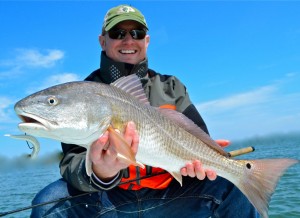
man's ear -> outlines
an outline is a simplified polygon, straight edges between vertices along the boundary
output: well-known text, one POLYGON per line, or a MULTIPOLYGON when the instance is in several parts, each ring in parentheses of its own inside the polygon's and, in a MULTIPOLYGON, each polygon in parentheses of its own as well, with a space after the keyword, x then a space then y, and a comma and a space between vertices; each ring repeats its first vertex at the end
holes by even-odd
POLYGON ((147 49, 150 42, 150 36, 148 35, 146 35, 145 40, 146 45, 147 49))
POLYGON ((100 34, 98 40, 99 38, 99 42, 102 48, 102 50, 105 50, 106 42, 105 36, 101 35, 100 34))

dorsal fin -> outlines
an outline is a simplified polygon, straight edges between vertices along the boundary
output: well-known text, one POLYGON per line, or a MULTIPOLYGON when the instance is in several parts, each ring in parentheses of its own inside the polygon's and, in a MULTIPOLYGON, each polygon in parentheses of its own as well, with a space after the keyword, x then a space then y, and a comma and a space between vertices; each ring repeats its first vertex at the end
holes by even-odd
POLYGON ((191 134, 202 141, 213 149, 217 151, 224 156, 228 157, 229 156, 227 152, 219 145, 213 140, 212 140, 208 134, 207 134, 198 126, 191 120, 181 113, 170 109, 160 108, 157 109, 165 116, 171 120, 191 134))
POLYGON ((138 99, 138 100, 144 104, 149 105, 150 105, 149 101, 142 86, 142 84, 139 77, 135 74, 133 74, 128 76, 119 78, 119 79, 112 83, 111 82, 111 86, 113 86, 117 88, 122 90, 138 99))

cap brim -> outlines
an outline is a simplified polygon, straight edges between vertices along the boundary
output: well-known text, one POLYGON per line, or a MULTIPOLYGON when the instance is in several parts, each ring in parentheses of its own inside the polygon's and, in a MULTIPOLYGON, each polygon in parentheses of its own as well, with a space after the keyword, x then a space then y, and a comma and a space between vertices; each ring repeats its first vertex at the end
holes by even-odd
POLYGON ((131 16, 120 16, 116 18, 115 18, 110 22, 106 25, 105 30, 105 31, 109 31, 111 29, 117 24, 123 21, 130 20, 136 21, 137 22, 144 26, 148 31, 148 28, 145 22, 142 20, 138 18, 135 18, 131 16))

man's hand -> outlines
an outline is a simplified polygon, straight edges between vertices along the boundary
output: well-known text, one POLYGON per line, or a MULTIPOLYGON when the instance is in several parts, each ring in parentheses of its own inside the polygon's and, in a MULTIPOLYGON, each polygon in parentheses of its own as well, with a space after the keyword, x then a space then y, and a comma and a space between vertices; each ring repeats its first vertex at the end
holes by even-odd
MULTIPOLYGON (((92 162, 92 168, 95 175, 100 179, 104 181, 108 181, 111 179, 121 170, 128 167, 130 165, 127 163, 125 163, 117 157, 117 153, 113 148, 114 146, 110 144, 110 135, 107 130, 100 138, 91 145, 90 152, 89 156, 92 162)), ((129 121, 124 131, 124 137, 130 146, 135 156, 136 155, 138 148, 139 141, 139 137, 134 123, 129 121)))
MULTIPOLYGON (((203 169, 201 162, 198 160, 196 160, 190 163, 187 163, 185 167, 181 168, 181 171, 180 171, 183 176, 197 177, 199 180, 203 180, 207 176, 208 179, 211 180, 215 180, 217 177, 217 175, 215 171, 210 169, 203 169)), ((221 139, 217 139, 219 140, 215 140, 221 147, 225 147, 231 144, 229 140, 221 139)))
POLYGON ((199 160, 195 160, 195 161, 188 163, 187 163, 185 167, 181 168, 181 170, 180 171, 183 176, 197 177, 200 181, 201 180, 205 179, 206 175, 209 180, 215 180, 217 177, 216 171, 208 169, 204 169, 202 166, 202 164, 199 160))

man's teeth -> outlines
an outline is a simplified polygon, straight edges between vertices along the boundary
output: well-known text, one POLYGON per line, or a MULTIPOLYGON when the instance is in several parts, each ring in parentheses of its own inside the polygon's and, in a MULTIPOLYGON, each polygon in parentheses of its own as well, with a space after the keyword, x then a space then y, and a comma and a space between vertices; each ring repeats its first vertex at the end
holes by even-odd
POLYGON ((135 52, 135 50, 122 50, 119 52, 126 54, 134 54, 135 52))

